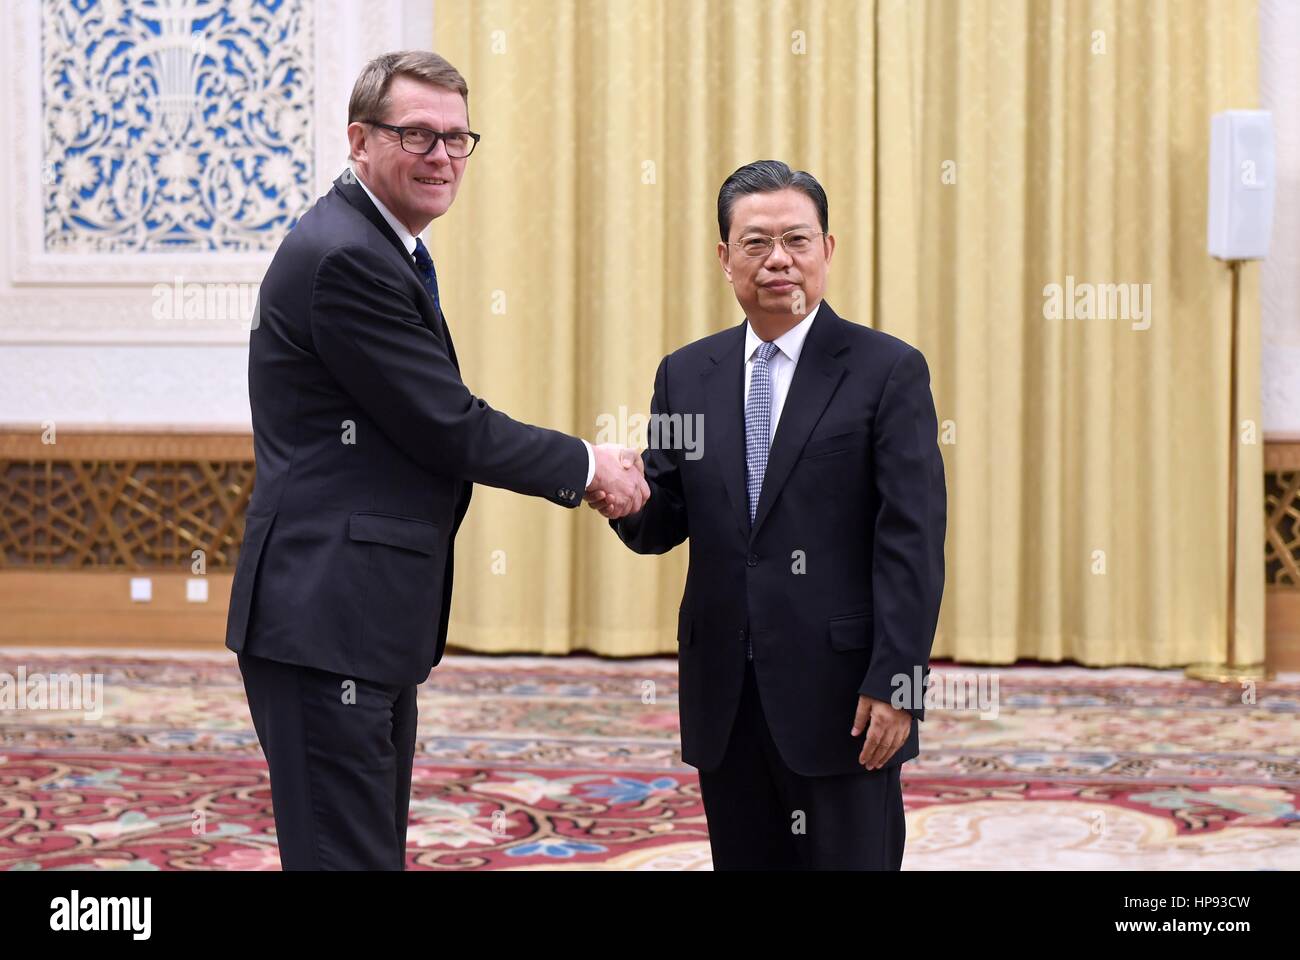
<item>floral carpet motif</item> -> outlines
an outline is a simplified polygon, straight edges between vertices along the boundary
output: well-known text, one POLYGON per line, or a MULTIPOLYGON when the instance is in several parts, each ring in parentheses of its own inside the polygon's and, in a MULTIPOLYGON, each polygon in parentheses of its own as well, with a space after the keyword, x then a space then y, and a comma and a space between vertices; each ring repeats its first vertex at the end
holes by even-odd
MULTIPOLYGON (((903 869, 1300 869, 1300 680, 1291 675, 1258 687, 1252 703, 1239 690, 1188 681, 1177 671, 1026 667, 969 669, 936 664, 933 677, 997 675, 997 711, 927 707, 920 757, 903 768, 908 837, 903 869)), ((679 758, 676 661, 451 655, 423 683, 407 845, 409 869, 710 869, 711 863, 697 777, 679 758)), ((5 650, 0 672, 102 674, 103 716, 45 709, 0 709, 0 869, 279 870, 267 769, 251 723, 233 654, 111 653, 47 649, 5 650)))

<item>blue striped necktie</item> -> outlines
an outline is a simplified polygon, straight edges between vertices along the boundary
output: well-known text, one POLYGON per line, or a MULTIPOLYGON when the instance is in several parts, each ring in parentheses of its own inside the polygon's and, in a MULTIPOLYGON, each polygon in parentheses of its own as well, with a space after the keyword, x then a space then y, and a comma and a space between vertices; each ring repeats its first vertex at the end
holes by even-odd
POLYGON ((750 521, 754 521, 768 459, 771 433, 771 420, 773 392, 769 362, 778 350, 774 342, 762 342, 758 348, 752 362, 749 388, 744 410, 745 420, 747 480, 750 521))

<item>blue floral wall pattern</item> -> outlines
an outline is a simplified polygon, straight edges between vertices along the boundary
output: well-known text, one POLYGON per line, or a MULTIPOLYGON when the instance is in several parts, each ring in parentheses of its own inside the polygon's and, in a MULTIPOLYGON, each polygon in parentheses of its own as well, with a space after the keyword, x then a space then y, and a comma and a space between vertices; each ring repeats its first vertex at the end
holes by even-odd
POLYGON ((273 249, 313 198, 313 0, 42 0, 42 105, 45 131, 43 172, 44 247, 47 251, 93 253, 252 251, 273 249))

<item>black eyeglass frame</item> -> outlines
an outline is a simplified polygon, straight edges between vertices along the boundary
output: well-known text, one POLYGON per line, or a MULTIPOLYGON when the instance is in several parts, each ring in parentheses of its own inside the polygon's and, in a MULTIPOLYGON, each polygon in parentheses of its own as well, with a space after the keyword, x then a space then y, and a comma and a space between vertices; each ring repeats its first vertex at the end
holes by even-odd
POLYGON ((467 136, 471 138, 473 143, 468 152, 462 156, 453 156, 448 149, 448 157, 454 159, 462 159, 467 158, 473 153, 481 138, 480 134, 468 130, 441 132, 418 126, 399 126, 376 121, 367 120, 362 122, 395 132, 399 137, 399 142, 403 150, 414 155, 424 156, 436 149, 439 142, 451 136, 467 136), (409 149, 406 144, 406 132, 419 130, 429 134, 434 137, 427 150, 422 151, 409 149))

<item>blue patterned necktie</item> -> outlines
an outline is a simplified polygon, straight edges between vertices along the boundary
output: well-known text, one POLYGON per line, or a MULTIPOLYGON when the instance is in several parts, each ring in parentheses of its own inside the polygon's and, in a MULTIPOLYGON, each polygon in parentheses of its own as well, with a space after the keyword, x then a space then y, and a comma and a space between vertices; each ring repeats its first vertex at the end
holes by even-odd
POLYGON ((754 521, 768 459, 771 433, 770 429, 773 393, 769 362, 778 350, 774 342, 762 342, 758 348, 752 362, 749 388, 744 410, 745 418, 747 482, 750 521, 754 521))
POLYGON ((459 366, 455 350, 445 318, 441 312, 436 275, 431 257, 423 242, 417 236, 414 255, 417 271, 424 286, 434 301, 437 320, 452 363, 459 371, 459 366))
POLYGON ((421 239, 417 237, 415 245, 414 256, 416 267, 424 286, 434 300, 435 306, 439 320, 442 316, 440 306, 436 274, 431 256, 421 239))

